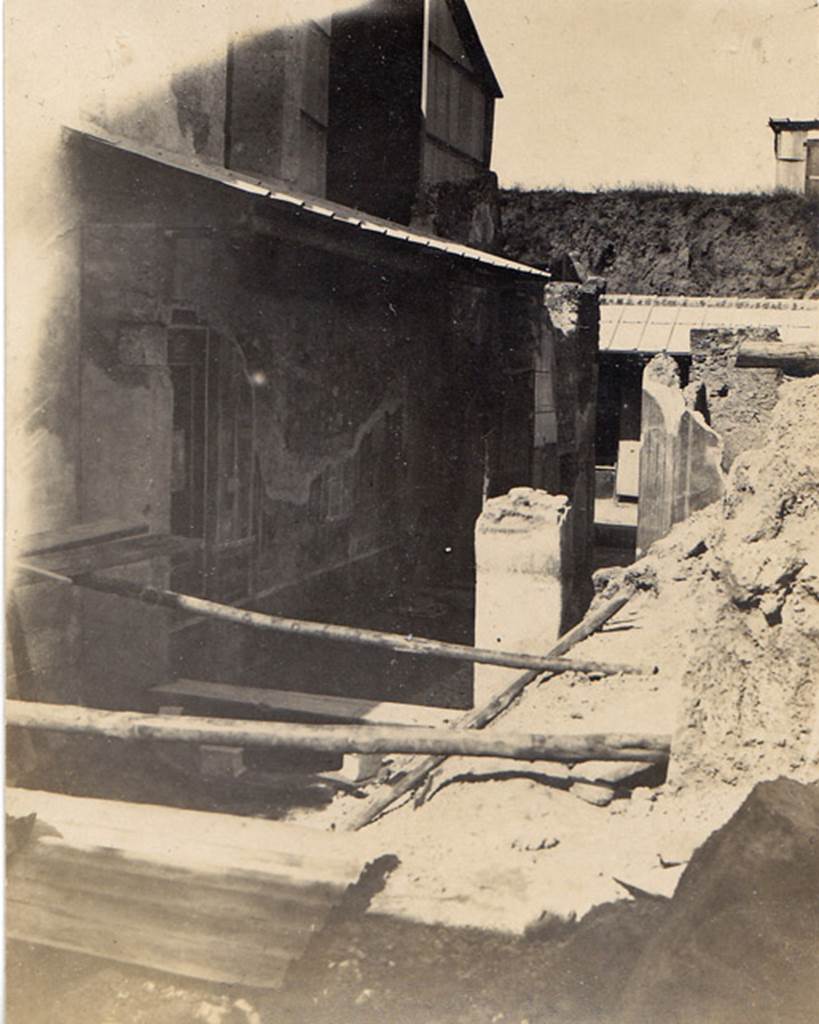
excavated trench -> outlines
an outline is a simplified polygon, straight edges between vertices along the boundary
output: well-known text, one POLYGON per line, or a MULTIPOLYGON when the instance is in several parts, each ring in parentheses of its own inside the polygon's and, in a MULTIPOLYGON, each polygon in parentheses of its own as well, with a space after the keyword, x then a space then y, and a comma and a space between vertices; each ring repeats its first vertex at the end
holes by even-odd
MULTIPOLYGON (((12 942, 8 962, 9 1020, 118 1024, 135 1021, 295 1024, 361 1020, 453 1024, 673 1020, 763 1023, 778 1018, 808 1023, 815 1013, 819 919, 815 911, 819 809, 816 659, 819 640, 819 568, 816 563, 817 481, 819 378, 786 382, 764 447, 736 459, 724 499, 693 515, 631 567, 605 570, 598 580, 602 601, 625 585, 637 591, 625 614, 572 653, 621 662, 628 650, 658 666, 656 674, 612 676, 601 682, 574 673, 536 684, 502 718, 503 729, 534 722, 591 731, 617 726, 656 731, 663 720, 674 730, 669 780, 662 788, 614 786, 605 807, 583 799, 570 774, 533 778, 531 765, 468 764, 453 757, 418 806, 406 802, 370 827, 373 857, 388 853, 399 861, 379 891, 355 891, 312 942, 277 993, 214 986, 12 942)), ((317 827, 343 827, 345 813, 359 802, 347 793, 308 813, 302 800, 275 808, 268 792, 258 793, 243 812, 284 814, 298 805, 317 827)), ((100 764, 117 761, 110 743, 100 745, 100 764)), ((210 808, 220 794, 202 787, 210 808)))

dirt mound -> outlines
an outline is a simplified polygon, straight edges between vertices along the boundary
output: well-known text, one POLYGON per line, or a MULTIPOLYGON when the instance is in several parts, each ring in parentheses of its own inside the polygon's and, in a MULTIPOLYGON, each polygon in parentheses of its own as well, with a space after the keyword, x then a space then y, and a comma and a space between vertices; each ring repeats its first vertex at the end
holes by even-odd
POLYGON ((819 886, 819 787, 780 779, 758 785, 733 817, 696 852, 681 879, 673 899, 665 910, 663 924, 643 951, 627 983, 622 1014, 614 1017, 625 1022, 666 1021, 682 1024, 716 1020, 724 1024, 764 1024, 776 1020, 800 1024, 815 1020, 819 997, 819 919, 815 899, 819 886))
POLYGON ((556 190, 527 191, 507 190, 501 193, 502 250, 508 257, 539 266, 550 266, 566 252, 575 251, 593 274, 606 276, 610 292, 666 294, 798 297, 815 296, 819 282, 819 222, 816 205, 800 196, 785 194, 741 194, 733 195, 641 190, 617 190, 595 193, 580 193, 556 190))
POLYGON ((813 772, 819 653, 819 455, 819 377, 784 383, 764 446, 739 456, 732 468, 725 497, 680 526, 623 575, 653 591, 644 612, 685 645, 679 665, 681 694, 669 781, 672 788, 712 781, 749 784, 774 775, 813 772))

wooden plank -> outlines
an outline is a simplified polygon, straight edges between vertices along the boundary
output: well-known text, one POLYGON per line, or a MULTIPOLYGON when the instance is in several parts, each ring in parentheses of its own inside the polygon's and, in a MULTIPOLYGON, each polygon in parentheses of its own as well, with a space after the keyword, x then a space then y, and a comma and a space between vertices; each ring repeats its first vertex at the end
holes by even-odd
POLYGON ((144 534, 137 536, 126 537, 93 545, 85 545, 26 556, 25 565, 35 569, 58 574, 79 575, 137 563, 161 557, 175 557, 194 554, 199 549, 201 542, 195 539, 163 534, 144 534))
POLYGON ((188 679, 181 680, 152 688, 151 692, 163 698, 189 699, 234 705, 261 711, 276 716, 296 716, 313 720, 392 725, 443 727, 456 719, 461 712, 451 709, 383 701, 375 701, 312 693, 205 682, 188 679))
POLYGON ((7 792, 6 811, 15 817, 32 814, 61 834, 36 839, 11 860, 7 884, 7 930, 11 937, 216 982, 277 988, 289 964, 302 954, 309 940, 366 865, 366 851, 349 837, 262 820, 13 789, 7 792))
POLYGON ((67 550, 84 545, 101 543, 147 533, 148 525, 143 521, 128 521, 111 518, 105 518, 59 529, 31 534, 22 539, 19 551, 23 555, 41 554, 57 550, 67 550))
MULTIPOLYGON (((58 829, 73 849, 90 852, 109 843, 126 850, 141 863, 150 862, 169 870, 205 872, 220 878, 223 884, 241 885, 261 874, 267 876, 283 873, 289 883, 324 884, 335 886, 354 873, 362 847, 332 834, 280 822, 162 806, 66 796, 58 793, 10 788, 6 793, 6 813, 18 818, 36 811, 39 819, 58 829), (225 872, 237 872, 226 877, 225 872)), ((52 844, 59 841, 49 836, 39 843, 52 844)))
POLYGON ((126 740, 153 740, 234 745, 269 749, 286 748, 337 753, 429 753, 437 755, 487 756, 572 763, 589 760, 631 760, 650 763, 665 763, 670 745, 670 737, 639 734, 587 734, 545 735, 530 733, 502 733, 406 726, 316 725, 184 716, 158 715, 12 700, 6 703, 6 725, 101 736, 126 740))

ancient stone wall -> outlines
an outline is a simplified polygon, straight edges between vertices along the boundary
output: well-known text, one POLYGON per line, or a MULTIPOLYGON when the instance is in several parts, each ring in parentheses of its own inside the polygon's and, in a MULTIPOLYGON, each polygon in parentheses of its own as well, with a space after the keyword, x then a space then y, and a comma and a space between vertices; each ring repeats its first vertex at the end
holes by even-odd
POLYGON ((567 575, 564 630, 576 622, 586 610, 592 594, 591 578, 594 546, 594 447, 597 393, 599 326, 599 297, 604 284, 595 278, 583 284, 556 283, 546 286, 540 385, 535 414, 539 445, 536 451, 535 483, 551 493, 567 495, 571 509, 567 520, 568 554, 564 564, 567 575), (542 371, 551 364, 552 410, 548 408, 549 374, 542 371))
POLYGON ((747 340, 766 340, 777 336, 776 330, 758 329, 737 329, 691 330, 691 384, 701 384, 705 389, 706 415, 710 424, 723 440, 723 467, 727 470, 739 453, 759 446, 764 440, 772 411, 777 401, 778 388, 782 378, 782 370, 763 368, 737 368, 736 359, 740 345, 747 340))
POLYGON ((493 252, 498 250, 501 226, 500 197, 496 175, 489 170, 468 181, 441 182, 422 187, 414 203, 411 223, 415 228, 493 252))
POLYGON ((644 371, 643 380, 637 549, 638 557, 646 552, 650 545, 667 534, 673 525, 686 519, 692 513, 719 499, 724 491, 724 480, 721 468, 722 445, 719 435, 709 427, 702 415, 686 399, 680 387, 679 369, 672 357, 662 354, 654 357, 644 371))

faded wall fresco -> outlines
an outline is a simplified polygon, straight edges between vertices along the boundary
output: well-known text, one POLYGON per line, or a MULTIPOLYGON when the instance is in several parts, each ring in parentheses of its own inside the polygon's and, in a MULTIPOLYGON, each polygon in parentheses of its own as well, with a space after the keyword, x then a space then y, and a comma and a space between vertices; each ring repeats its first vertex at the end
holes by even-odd
POLYGON ((537 289, 503 287, 418 263, 404 269, 357 255, 358 235, 350 238, 347 252, 333 251, 320 231, 293 242, 291 222, 260 216, 250 197, 233 189, 76 136, 69 146, 83 207, 81 420, 79 501, 84 515, 145 518, 154 530, 184 532, 178 501, 187 458, 202 461, 201 513, 186 520, 204 548, 198 577, 172 567, 171 578, 218 600, 284 600, 295 611, 310 579, 365 561, 382 588, 408 581, 472 585, 472 529, 485 495, 529 483, 532 465, 532 367, 539 346, 542 310, 537 289), (199 449, 179 417, 179 402, 189 402, 203 416, 199 449), (183 382, 202 391, 198 399, 177 391, 183 382))

